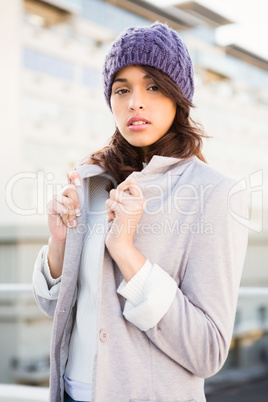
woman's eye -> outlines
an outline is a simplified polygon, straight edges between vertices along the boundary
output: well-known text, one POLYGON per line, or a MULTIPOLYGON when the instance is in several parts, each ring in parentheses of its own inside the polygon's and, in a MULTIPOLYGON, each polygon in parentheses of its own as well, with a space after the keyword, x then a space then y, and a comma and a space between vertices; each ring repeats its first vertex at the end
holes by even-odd
POLYGON ((126 93, 127 92, 129 91, 126 89, 119 89, 115 91, 115 93, 121 95, 126 93))
POLYGON ((149 87, 149 90, 152 91, 158 91, 158 87, 155 85, 153 85, 149 87))

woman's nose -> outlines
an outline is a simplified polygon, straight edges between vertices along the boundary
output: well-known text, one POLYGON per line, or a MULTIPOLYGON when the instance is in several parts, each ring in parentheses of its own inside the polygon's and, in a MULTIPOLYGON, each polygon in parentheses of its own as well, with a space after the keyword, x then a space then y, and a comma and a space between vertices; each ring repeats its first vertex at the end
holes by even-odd
POLYGON ((145 102, 144 98, 141 93, 137 92, 139 93, 135 92, 137 93, 132 93, 132 95, 130 98, 129 105, 129 109, 133 111, 146 108, 145 107, 145 102))

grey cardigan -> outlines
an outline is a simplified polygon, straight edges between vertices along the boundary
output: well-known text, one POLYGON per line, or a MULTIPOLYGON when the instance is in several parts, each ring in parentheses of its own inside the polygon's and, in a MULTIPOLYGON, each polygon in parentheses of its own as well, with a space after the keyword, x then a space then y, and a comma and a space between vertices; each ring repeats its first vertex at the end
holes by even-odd
MULTIPOLYGON (((185 160, 155 156, 143 171, 132 173, 143 190, 147 203, 134 240, 136 248, 151 262, 158 265, 177 282, 177 292, 170 308, 156 326, 144 332, 132 323, 139 319, 126 311, 124 298, 117 293, 117 289, 123 278, 118 268, 111 258, 104 244, 101 253, 98 286, 98 316, 97 351, 94 371, 93 402, 106 402, 155 401, 160 402, 205 401, 204 388, 204 378, 211 376, 221 368, 227 356, 232 335, 238 292, 247 243, 247 229, 235 220, 236 214, 247 216, 247 207, 242 191, 230 192, 235 183, 194 157, 185 160)), ((54 317, 51 347, 51 357, 50 402, 63 402, 64 385, 63 376, 68 354, 68 344, 76 309, 76 286, 83 240, 87 230, 86 219, 89 203, 89 185, 90 177, 96 176, 105 181, 103 169, 92 165, 82 165, 78 170, 82 179, 82 186, 77 188, 82 210, 77 229, 68 229, 60 290, 58 300, 48 300, 35 294, 38 305, 49 317, 54 317)), ((35 265, 34 275, 42 273, 43 255, 41 250, 35 265)), ((137 308, 134 315, 139 313, 137 308)))

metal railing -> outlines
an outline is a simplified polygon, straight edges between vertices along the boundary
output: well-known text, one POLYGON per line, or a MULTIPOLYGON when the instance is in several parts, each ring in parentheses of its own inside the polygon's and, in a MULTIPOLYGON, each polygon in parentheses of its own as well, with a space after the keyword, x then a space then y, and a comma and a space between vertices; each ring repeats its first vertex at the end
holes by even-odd
POLYGON ((22 385, 6 384, 0 384, 0 402, 48 402, 49 392, 48 388, 42 387, 38 387, 22 385))
POLYGON ((241 287, 239 290, 239 298, 249 298, 264 297, 268 297, 268 287, 241 287))
MULTIPOLYGON (((26 283, 17 283, 19 284, 11 283, 3 283, 5 284, 0 284, 0 295, 3 294, 7 295, 14 294, 18 295, 21 294, 31 294, 32 292, 32 284, 26 283)), ((240 287, 239 292, 239 298, 264 297, 268 297, 268 287, 240 287)))
POLYGON ((4 284, 0 284, 0 295, 2 294, 6 295, 15 294, 28 294, 32 293, 32 284, 28 284, 18 283, 19 284, 11 283, 6 283, 4 284))

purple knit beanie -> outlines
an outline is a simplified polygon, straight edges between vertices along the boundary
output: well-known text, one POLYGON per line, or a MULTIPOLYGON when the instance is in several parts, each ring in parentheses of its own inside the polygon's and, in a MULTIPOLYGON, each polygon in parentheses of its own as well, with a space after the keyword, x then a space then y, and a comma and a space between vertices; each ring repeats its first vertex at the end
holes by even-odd
POLYGON ((192 62, 186 46, 176 32, 164 24, 158 22, 148 27, 133 27, 129 28, 113 43, 112 47, 106 57, 103 69, 104 94, 108 105, 111 109, 110 99, 112 83, 116 72, 125 67, 132 65, 148 65, 156 68, 167 74, 178 86, 186 98, 190 101, 192 101, 194 90, 194 75, 192 62))

